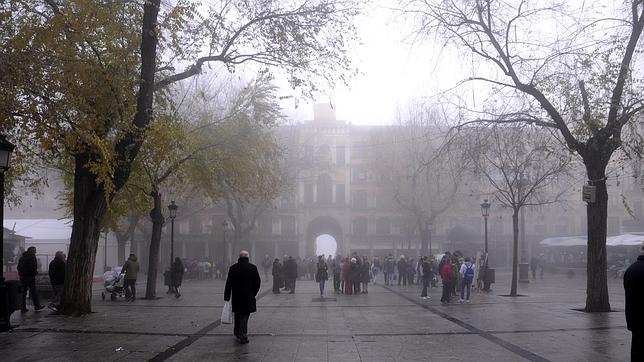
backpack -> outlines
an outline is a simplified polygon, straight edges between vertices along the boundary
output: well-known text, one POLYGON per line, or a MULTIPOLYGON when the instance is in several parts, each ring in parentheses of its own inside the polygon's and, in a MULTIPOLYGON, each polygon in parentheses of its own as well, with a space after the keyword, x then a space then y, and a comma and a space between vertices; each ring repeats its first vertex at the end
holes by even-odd
POLYGON ((463 277, 466 282, 470 282, 473 280, 474 274, 474 269, 473 264, 468 267, 467 265, 464 272, 464 276, 463 277))

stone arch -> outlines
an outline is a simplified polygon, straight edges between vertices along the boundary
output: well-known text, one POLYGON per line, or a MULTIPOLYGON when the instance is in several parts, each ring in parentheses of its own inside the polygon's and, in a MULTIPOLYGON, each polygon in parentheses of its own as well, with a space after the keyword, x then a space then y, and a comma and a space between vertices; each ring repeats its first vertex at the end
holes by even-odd
POLYGON ((337 252, 342 254, 344 251, 344 237, 341 224, 335 219, 329 216, 321 216, 315 218, 309 222, 306 231, 306 256, 312 256, 315 252, 315 241, 317 236, 325 234, 331 235, 336 240, 337 246, 337 252))

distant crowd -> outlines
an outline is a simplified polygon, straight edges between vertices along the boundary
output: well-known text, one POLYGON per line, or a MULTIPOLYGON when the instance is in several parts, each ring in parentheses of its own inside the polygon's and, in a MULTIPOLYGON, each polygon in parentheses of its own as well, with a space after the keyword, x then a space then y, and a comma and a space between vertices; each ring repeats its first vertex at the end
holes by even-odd
POLYGON ((284 292, 295 293, 297 280, 314 280, 320 284, 320 296, 323 297, 327 279, 332 281, 334 294, 354 295, 359 294, 368 294, 369 284, 381 282, 388 286, 396 284, 404 287, 408 285, 423 285, 420 298, 429 299, 428 289, 438 287, 439 277, 442 282, 443 294, 440 302, 449 303, 454 296, 460 296, 459 303, 469 303, 472 289, 484 290, 485 254, 474 257, 466 257, 459 250, 436 256, 432 255, 415 258, 400 255, 397 260, 390 254, 381 259, 377 256, 371 259, 366 256, 360 256, 354 253, 350 256, 325 256, 302 258, 285 255, 282 259, 265 256, 261 263, 266 281, 270 273, 273 278, 273 293, 278 294, 284 292))

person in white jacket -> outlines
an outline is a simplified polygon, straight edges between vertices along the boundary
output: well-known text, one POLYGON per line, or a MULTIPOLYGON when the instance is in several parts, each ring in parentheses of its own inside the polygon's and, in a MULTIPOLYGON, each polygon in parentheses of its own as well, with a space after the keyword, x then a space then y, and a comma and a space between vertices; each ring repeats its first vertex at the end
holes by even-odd
POLYGON ((461 294, 459 304, 464 302, 469 303, 470 299, 471 285, 474 278, 475 270, 476 266, 472 263, 470 258, 466 256, 465 261, 461 266, 460 271, 461 281, 462 279, 461 294))

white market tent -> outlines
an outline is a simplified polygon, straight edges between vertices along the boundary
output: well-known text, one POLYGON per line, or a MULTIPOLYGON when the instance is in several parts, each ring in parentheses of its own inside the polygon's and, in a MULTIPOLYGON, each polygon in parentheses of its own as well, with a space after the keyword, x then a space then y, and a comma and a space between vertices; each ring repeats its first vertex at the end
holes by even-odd
MULTIPOLYGON (((546 247, 555 246, 583 246, 587 245, 587 236, 571 236, 569 237, 557 237, 547 238, 541 241, 539 244, 546 247)), ((607 238, 606 246, 638 246, 644 244, 644 235, 628 234, 624 234, 620 235, 608 237, 607 238)))

